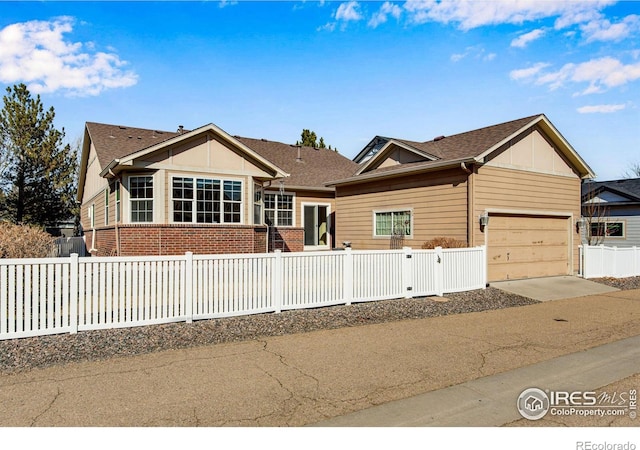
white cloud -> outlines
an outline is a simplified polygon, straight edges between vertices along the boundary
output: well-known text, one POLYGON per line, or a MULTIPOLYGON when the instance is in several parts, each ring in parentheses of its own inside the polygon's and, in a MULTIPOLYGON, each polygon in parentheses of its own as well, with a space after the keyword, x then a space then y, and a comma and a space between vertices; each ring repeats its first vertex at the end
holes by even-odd
POLYGON ((362 19, 362 15, 359 10, 360 7, 357 1, 351 1, 349 2, 340 4, 334 16, 336 20, 349 21, 358 21, 362 19))
POLYGON ((587 39, 587 42, 596 41, 619 41, 628 37, 632 34, 640 30, 640 16, 636 15, 629 15, 620 22, 616 23, 612 23, 608 20, 603 18, 598 18, 580 26, 581 30, 587 39))
POLYGON ((116 53, 95 52, 93 43, 73 43, 64 39, 64 34, 73 31, 74 19, 70 17, 60 17, 50 21, 33 21, 11 24, 0 31, 0 81, 7 83, 25 82, 34 93, 46 93, 61 90, 74 95, 97 95, 105 89, 133 86, 138 81, 135 72, 123 70, 127 63, 121 60, 116 53))
POLYGON ((539 73, 545 68, 551 64, 545 63, 540 62, 528 68, 514 70, 510 72, 510 78, 517 80, 530 79, 534 77, 539 73))
POLYGON ((580 114, 598 113, 611 113, 619 111, 625 109, 626 105, 624 104, 608 104, 603 105, 598 105, 584 106, 576 109, 580 114))
POLYGON ((479 46, 471 46, 467 47, 463 53, 452 54, 450 58, 451 62, 457 62, 465 58, 470 57, 476 59, 480 59, 486 62, 494 60, 498 55, 495 53, 489 53, 487 54, 485 49, 479 46))
POLYGON ((495 53, 490 53, 483 57, 484 62, 485 61, 490 61, 494 60, 497 56, 497 54, 495 53))
POLYGON ((388 20, 388 16, 390 15, 396 19, 399 19, 402 13, 402 9, 397 5, 388 1, 383 4, 378 12, 374 14, 368 23, 369 26, 374 28, 388 20))
POLYGON ((616 1, 614 0, 580 0, 570 1, 502 0, 483 1, 471 0, 407 0, 404 5, 404 9, 408 12, 409 20, 414 23, 438 22, 443 23, 457 23, 460 29, 467 30, 483 26, 501 24, 520 24, 545 18, 556 17, 555 27, 559 29, 597 19, 602 9, 616 1))
POLYGON ((515 39, 511 43, 511 47, 523 48, 527 46, 531 42, 540 38, 545 34, 545 29, 537 29, 530 32, 521 35, 515 39))
POLYGON ((543 63, 539 63, 529 68, 515 70, 510 73, 511 79, 518 80, 531 81, 538 85, 547 85, 552 91, 569 83, 581 84, 588 83, 587 87, 576 95, 585 95, 604 92, 612 88, 622 86, 630 82, 640 79, 640 63, 630 64, 624 64, 620 60, 610 57, 604 57, 577 64, 573 63, 566 64, 557 71, 543 73, 543 69, 550 65, 543 63))

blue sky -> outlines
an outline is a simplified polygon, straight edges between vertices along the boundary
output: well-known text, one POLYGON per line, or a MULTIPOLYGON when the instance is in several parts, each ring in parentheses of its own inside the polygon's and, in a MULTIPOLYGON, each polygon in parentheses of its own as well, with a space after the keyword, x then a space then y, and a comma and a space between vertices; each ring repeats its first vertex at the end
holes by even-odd
POLYGON ((182 125, 189 129, 213 122, 231 134, 294 143, 303 128, 310 128, 344 155, 353 158, 375 134, 421 141, 544 112, 602 180, 620 178, 631 164, 640 162, 640 2, 591 1, 519 1, 419 0, 402 2, 254 1, 216 2, 0 2, 0 88, 23 82, 56 110, 56 126, 65 128, 70 143, 81 137, 86 120, 170 131, 182 125))

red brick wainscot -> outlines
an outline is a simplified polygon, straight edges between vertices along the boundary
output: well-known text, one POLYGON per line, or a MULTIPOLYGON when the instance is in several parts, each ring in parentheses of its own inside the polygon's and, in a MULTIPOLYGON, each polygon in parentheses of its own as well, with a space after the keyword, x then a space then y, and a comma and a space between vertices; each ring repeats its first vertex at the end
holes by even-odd
MULTIPOLYGON (((195 254, 220 254, 263 253, 267 252, 267 235, 269 235, 269 251, 276 249, 289 252, 304 250, 304 232, 303 228, 269 229, 265 226, 239 225, 131 224, 96 228, 93 256, 109 256, 180 255, 189 251, 195 254), (118 252, 118 239, 120 243, 118 252)), ((85 241, 89 249, 92 244, 92 230, 86 230, 85 241)))

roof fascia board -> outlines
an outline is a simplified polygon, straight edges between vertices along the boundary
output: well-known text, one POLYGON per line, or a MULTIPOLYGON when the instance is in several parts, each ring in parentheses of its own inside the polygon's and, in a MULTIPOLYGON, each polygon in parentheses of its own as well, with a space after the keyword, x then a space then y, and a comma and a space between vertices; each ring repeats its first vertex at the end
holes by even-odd
POLYGON ((373 139, 372 138, 359 153, 351 160, 357 163, 360 163, 360 160, 366 156, 366 155, 370 150, 374 143, 377 139, 385 140, 389 141, 387 140, 391 139, 383 136, 376 135, 373 139))
POLYGON ((78 184, 78 188, 76 196, 76 202, 82 202, 82 201, 86 179, 86 173, 88 161, 90 150, 90 140, 91 142, 90 134, 88 128, 85 123, 83 142, 83 144, 80 165, 80 170, 78 184))
POLYGON ((484 163, 486 158, 492 153, 525 131, 538 124, 542 125, 541 127, 558 146, 563 153, 579 171, 581 178, 594 178, 596 175, 570 144, 547 118, 543 113, 535 118, 528 124, 522 127, 493 146, 486 150, 475 158, 476 161, 484 163))
POLYGON ((140 158, 148 154, 196 136, 205 132, 210 131, 222 138, 227 142, 236 147, 261 164, 270 170, 274 172, 274 177, 278 178, 291 176, 288 173, 264 158, 214 124, 208 124, 149 147, 127 156, 119 161, 119 165, 131 165, 134 159, 140 158))
POLYGON ((594 194, 598 195, 604 191, 608 191, 626 198, 633 201, 640 201, 640 197, 627 191, 618 189, 614 187, 609 186, 605 184, 601 185, 588 194, 594 194))
POLYGON ((376 162, 381 163, 388 156, 390 149, 394 145, 417 155, 421 157, 425 158, 429 161, 434 161, 433 156, 427 154, 403 142, 393 139, 389 139, 381 149, 367 161, 360 168, 355 175, 359 175, 365 172, 371 167, 376 168, 375 164, 376 162))
POLYGON ((432 165, 417 167, 404 167, 399 169, 391 170, 379 173, 366 173, 345 179, 332 181, 324 184, 326 186, 333 186, 353 184, 357 184, 373 180, 382 179, 393 178, 410 174, 435 171, 450 168, 460 167, 462 163, 477 163, 474 158, 460 158, 462 159, 435 161, 432 165))

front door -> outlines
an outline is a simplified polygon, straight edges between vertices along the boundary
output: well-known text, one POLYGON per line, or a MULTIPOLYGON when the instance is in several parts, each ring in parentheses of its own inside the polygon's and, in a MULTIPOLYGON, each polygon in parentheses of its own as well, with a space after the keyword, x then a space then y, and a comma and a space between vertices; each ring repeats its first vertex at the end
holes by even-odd
POLYGON ((317 204, 304 204, 303 209, 304 237, 305 249, 318 249, 329 248, 330 244, 329 231, 329 218, 330 210, 329 205, 317 204))

